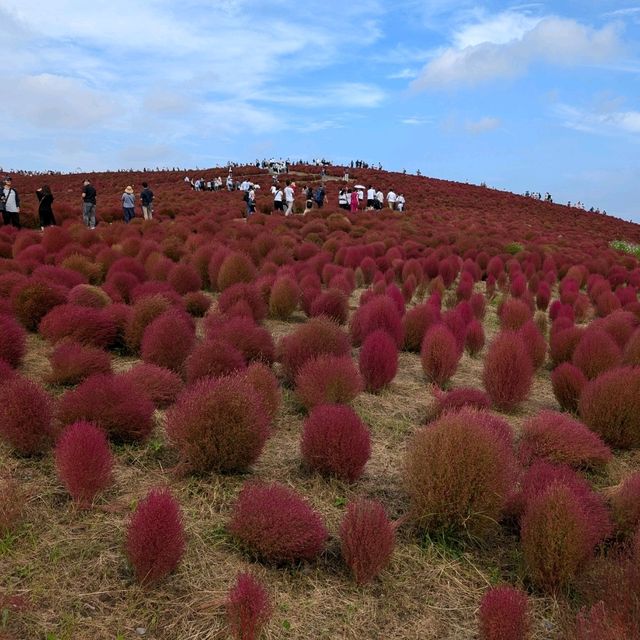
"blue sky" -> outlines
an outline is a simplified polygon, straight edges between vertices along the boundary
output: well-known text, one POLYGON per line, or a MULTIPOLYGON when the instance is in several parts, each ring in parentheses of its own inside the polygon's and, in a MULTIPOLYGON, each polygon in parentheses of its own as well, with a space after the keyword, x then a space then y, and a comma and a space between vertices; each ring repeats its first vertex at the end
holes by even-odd
POLYGON ((640 4, 599 0, 565 0, 561 2, 517 4, 490 2, 338 0, 204 0, 164 1, 0 0, 1 50, 5 65, 0 113, 4 121, 0 165, 7 168, 81 170, 154 166, 207 166, 266 157, 314 158, 324 156, 340 164, 358 157, 394 170, 421 171, 428 176, 480 183, 517 192, 550 191, 556 201, 579 200, 624 218, 640 221, 640 4))

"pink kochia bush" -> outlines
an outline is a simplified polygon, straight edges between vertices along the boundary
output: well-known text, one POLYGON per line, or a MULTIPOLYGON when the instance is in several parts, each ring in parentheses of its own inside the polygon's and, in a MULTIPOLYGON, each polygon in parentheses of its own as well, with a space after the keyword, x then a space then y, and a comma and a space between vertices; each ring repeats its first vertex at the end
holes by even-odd
POLYGON ((109 354, 101 349, 73 342, 64 341, 58 344, 50 356, 52 370, 48 378, 49 384, 66 385, 75 385, 91 375, 99 373, 111 373, 111 358, 109 354))
POLYGON ((57 343, 63 339, 68 338, 84 344, 101 348, 106 348, 112 344, 117 337, 118 329, 113 319, 102 309, 66 304, 55 306, 41 321, 39 327, 40 334, 51 343, 57 343))
POLYGON ((587 382, 585 375, 573 364, 566 362, 561 364, 552 371, 551 376, 552 387, 554 395, 560 406, 563 410, 576 413, 578 408, 578 402, 583 389, 587 382))
POLYGON ((398 366, 398 353, 396 344, 391 336, 385 330, 378 330, 368 334, 362 345, 359 356, 359 367, 367 391, 375 393, 390 384, 397 372, 398 366))
POLYGON ((528 602, 527 595, 519 589, 506 585, 488 589, 482 597, 479 610, 479 634, 480 640, 527 640, 531 623, 528 618, 528 602))
POLYGON ((622 484, 614 491, 610 497, 610 502, 614 520, 618 533, 625 538, 631 538, 635 531, 638 535, 640 541, 640 472, 635 472, 626 478, 622 484))
POLYGON ((456 340, 452 332, 443 324, 437 324, 430 328, 426 333, 422 344, 420 357, 423 370, 428 380, 442 387, 455 373, 461 356, 456 340))
POLYGON ((582 336, 573 353, 572 362, 583 372, 587 379, 592 380, 602 373, 621 364, 622 357, 622 353, 620 348, 613 339, 603 330, 593 329, 587 329, 582 336))
POLYGON ((501 420, 496 425, 495 417, 486 412, 464 407, 458 412, 446 413, 436 421, 416 431, 408 447, 405 464, 405 482, 412 504, 412 515, 421 528, 431 531, 451 531, 478 535, 497 524, 514 480, 516 466, 510 435, 504 428, 501 420))
POLYGON ((183 313, 176 310, 169 310, 155 319, 144 331, 141 346, 141 354, 144 361, 168 368, 178 373, 183 373, 185 361, 192 349, 195 342, 195 330, 188 317, 183 313))
POLYGON ((585 425, 565 414, 553 411, 542 411, 536 416, 526 421, 523 426, 519 452, 520 458, 523 463, 527 464, 536 458, 545 458, 553 462, 566 464, 575 468, 598 468, 606 464, 612 457, 611 451, 602 441, 599 436, 588 429, 585 425))
POLYGON ((349 503, 340 527, 341 551, 346 564, 351 570, 357 583, 364 584, 371 582, 390 562, 395 544, 395 528, 393 524, 388 518, 383 505, 378 501, 361 498, 349 503))
POLYGON ((190 473, 231 472, 244 471, 257 460, 269 435, 269 419, 261 399, 248 381, 240 376, 230 376, 217 379, 205 378, 187 387, 167 413, 166 431, 171 443, 178 450, 183 471, 190 473))
POLYGON ((180 506, 168 489, 155 489, 150 491, 146 497, 139 502, 128 524, 126 538, 126 553, 135 575, 136 581, 145 586, 157 583, 176 569, 185 551, 185 537, 180 506))
POLYGON ((640 448, 640 367, 619 367, 606 372, 588 383, 583 389, 578 406, 580 417, 586 425, 600 435, 610 445, 621 448, 640 448))
POLYGON ((457 388, 447 392, 442 391, 439 387, 433 385, 431 390, 435 399, 435 404, 431 409, 429 413, 428 420, 432 420, 437 418, 444 413, 448 411, 455 411, 465 407, 470 407, 478 409, 489 409, 491 403, 489 398, 485 392, 475 388, 463 387, 457 388))
POLYGON ((419 353, 426 331, 440 320, 440 310, 434 304, 425 303, 416 306, 408 310, 402 319, 404 338, 403 349, 407 351, 419 353))
POLYGON ((183 388, 183 383, 180 377, 174 372, 166 368, 149 363, 140 362, 124 373, 119 376, 127 381, 131 386, 136 388, 142 393, 147 395, 158 409, 164 409, 173 403, 183 388))
POLYGON ((522 339, 515 331, 502 331, 492 341, 486 354, 483 373, 483 384, 494 405, 501 410, 513 410, 527 398, 532 384, 533 374, 533 367, 530 356, 522 339))
POLYGON ((258 325, 249 317, 234 317, 230 318, 209 314, 204 320, 206 339, 219 340, 229 343, 241 352, 247 362, 261 361, 270 366, 273 362, 275 357, 275 346, 271 335, 268 330, 258 325))
POLYGON ((42 453, 48 449, 52 442, 53 434, 51 423, 52 417, 51 398, 39 385, 28 379, 18 375, 5 380, 0 390, 0 438, 19 454, 28 456, 42 453))
POLYGON ((185 364, 187 381, 191 383, 201 378, 208 377, 221 377, 246 368, 245 360, 241 352, 233 346, 225 342, 213 340, 206 340, 196 346, 188 357, 185 364))
POLYGON ((346 405, 317 405, 305 421, 301 442, 301 453, 306 464, 312 469, 328 475, 334 475, 348 482, 354 482, 360 477, 371 453, 370 431, 354 411, 346 405))
POLYGON ((401 315, 393 299, 385 294, 374 297, 362 306, 358 308, 352 317, 350 328, 352 338, 354 345, 360 345, 369 333, 381 329, 387 332, 394 340, 398 348, 402 347, 403 339, 403 332, 401 315))
POLYGON ((56 410, 56 418, 61 425, 67 425, 83 420, 93 423, 104 430, 116 442, 132 442, 144 441, 150 434, 154 426, 153 416, 154 406, 148 396, 130 383, 126 377, 120 375, 96 374, 89 377, 76 388, 68 391, 60 398, 56 410))
POLYGON ((328 537, 328 533, 320 515, 310 507, 308 503, 293 490, 279 483, 265 484, 251 483, 244 486, 238 497, 229 526, 229 531, 250 553, 265 561, 280 564, 314 559, 324 550, 328 537))
POLYGON ((309 410, 319 404, 348 404, 362 391, 363 382, 350 356, 337 356, 324 354, 307 361, 299 370, 295 380, 295 387, 296 395, 303 406, 309 410))
POLYGON ((90 423, 82 421, 67 426, 58 439, 55 450, 55 459, 58 476, 74 500, 82 506, 89 506, 97 494, 109 487, 112 481, 112 473, 113 459, 104 431, 90 423))
POLYGON ((26 344, 26 333, 22 326, 12 317, 8 315, 0 315, 0 358, 9 364, 11 367, 16 368, 20 365, 25 352, 26 344))
POLYGON ((226 615, 229 628, 234 640, 258 640, 261 632, 268 622, 272 614, 272 607, 268 593, 262 584, 250 573, 238 573, 235 583, 229 593, 225 602, 226 615))

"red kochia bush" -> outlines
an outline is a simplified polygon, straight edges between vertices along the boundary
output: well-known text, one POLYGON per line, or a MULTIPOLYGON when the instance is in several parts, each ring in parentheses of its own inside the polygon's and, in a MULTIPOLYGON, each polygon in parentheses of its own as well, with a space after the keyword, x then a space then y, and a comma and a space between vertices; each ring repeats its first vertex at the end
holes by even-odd
POLYGON ((437 324, 430 328, 426 333, 422 344, 420 357, 423 370, 428 380, 442 387, 452 376, 456 371, 461 355, 455 337, 444 324, 437 324))
POLYGON ((126 324, 125 333, 125 338, 126 344, 130 351, 137 353, 139 350, 143 335, 148 325, 159 316, 170 308, 170 303, 164 296, 157 294, 158 295, 145 296, 135 301, 133 305, 131 314, 126 324))
POLYGON ((432 304, 425 303, 416 306, 408 310, 402 319, 402 324, 404 336, 403 350, 413 352, 419 352, 425 335, 426 331, 440 320, 440 310, 432 304))
MULTIPOLYGON (((330 289, 320 293, 314 297, 310 305, 309 314, 312 317, 324 315, 341 325, 345 324, 348 318, 348 297, 341 291, 337 289, 330 289)), ((302 295, 304 296, 304 290, 302 295)))
POLYGON ((210 314, 204 318, 205 331, 207 339, 219 340, 229 343, 239 350, 247 362, 260 361, 271 366, 275 357, 275 348, 272 336, 268 330, 258 325, 249 317, 236 317, 228 318, 214 314, 210 314))
POLYGON ((202 287, 202 280, 200 275, 194 266, 186 263, 178 263, 170 271, 167 279, 168 283, 181 295, 200 290, 202 287))
POLYGON ((196 346, 185 362, 187 382, 191 383, 201 378, 208 377, 221 377, 245 368, 246 364, 242 353, 228 343, 217 340, 206 340, 196 346))
POLYGON ((265 484, 252 483, 245 485, 238 497, 229 526, 230 531, 249 552, 268 562, 279 563, 288 563, 303 560, 313 560, 324 550, 328 537, 328 533, 320 515, 311 508, 308 503, 293 490, 279 483, 265 484))
POLYGON ((26 344, 26 333, 22 326, 11 316, 2 314, 0 317, 0 358, 9 364, 11 367, 16 368, 20 366, 25 352, 26 344))
POLYGON ((323 474, 334 475, 348 482, 354 482, 360 477, 371 454, 370 432, 352 408, 345 405, 317 405, 305 421, 300 445, 303 459, 310 468, 323 474))
POLYGON ((640 367, 620 367, 606 372, 586 384, 582 392, 578 406, 580 416, 587 426, 602 436, 605 441, 614 447, 625 448, 640 448, 640 367))
POLYGON ((527 640, 530 628, 530 622, 528 618, 528 602, 527 595, 519 589, 507 585, 489 588, 482 597, 479 610, 479 626, 480 640, 527 640))
POLYGON ((468 324, 465 339, 465 349, 470 356, 474 357, 480 353, 484 346, 485 342, 485 335, 482 323, 479 320, 475 319, 468 324))
POLYGON ((184 371, 185 361, 192 349, 195 342, 195 330, 188 317, 182 312, 173 309, 164 313, 153 321, 144 332, 141 345, 141 356, 144 361, 168 368, 180 374, 184 371))
POLYGON ((248 368, 235 376, 244 377, 253 388, 260 399, 270 421, 273 422, 277 415, 282 402, 282 393, 277 379, 271 368, 261 362, 255 362, 246 367, 248 368))
POLYGON ((223 291, 235 284, 240 283, 250 283, 254 281, 256 274, 255 266, 251 260, 246 254, 240 253, 233 253, 226 256, 221 265, 217 275, 217 286, 218 290, 223 291))
POLYGON ((319 404, 348 404, 363 390, 363 382, 350 356, 337 356, 325 354, 307 361, 299 370, 295 380, 295 386, 296 394, 301 403, 306 409, 310 409, 319 404))
POLYGON ((36 330, 42 318, 54 307, 65 302, 67 293, 66 288, 43 281, 29 280, 15 286, 11 293, 11 306, 16 317, 26 329, 32 331, 36 330))
POLYGON ((640 532, 640 472, 635 472, 626 478, 622 484, 610 495, 610 502, 614 519, 618 533, 627 538, 631 538, 635 531, 640 532))
POLYGON ((572 364, 566 362, 561 364, 552 371, 551 376, 552 388, 555 396, 562 409, 573 413, 577 412, 579 399, 583 388, 586 384, 587 380, 582 371, 572 364))
POLYGON ((620 349, 614 340, 603 330, 593 329, 589 328, 584 332, 573 353, 572 357, 572 361, 585 375, 590 381, 602 373, 612 368, 621 364, 622 354, 620 349))
POLYGON ((83 344, 94 346, 98 348, 106 348, 114 342, 118 333, 118 329, 113 319, 102 309, 64 304, 54 307, 41 321, 39 327, 40 334, 48 341, 54 344, 65 338, 69 338, 83 344))
POLYGON ((346 564, 351 570, 358 584, 365 584, 371 582, 390 562, 395 544, 395 528, 388 518, 383 505, 378 501, 359 498, 349 503, 340 527, 341 551, 346 564))
POLYGON ((193 473, 226 472, 244 471, 257 460, 269 435, 269 420, 261 399, 248 382, 239 375, 216 379, 205 378, 187 387, 167 413, 166 431, 170 441, 178 450, 184 471, 193 473))
POLYGON ((519 452, 521 461, 526 464, 537 458, 545 458, 553 462, 567 464, 572 467, 577 468, 585 467, 590 468, 601 467, 613 458, 610 449, 604 444, 600 438, 580 422, 564 414, 553 411, 542 411, 536 416, 526 421, 523 426, 519 452))
POLYGON ((282 320, 286 320, 297 309, 300 298, 300 290, 296 281, 290 276, 284 275, 276 279, 271 289, 269 300, 269 312, 272 317, 282 320))
POLYGON ((501 430, 491 425, 493 416, 482 411, 465 408, 457 412, 446 413, 436 421, 418 430, 408 446, 405 465, 405 483, 412 502, 412 514, 421 528, 433 531, 465 532, 471 535, 482 533, 496 524, 499 519, 515 477, 515 460, 510 443, 501 430))
POLYGON ((553 363, 557 365, 563 362, 571 361, 574 352, 584 333, 584 328, 573 326, 569 328, 556 331, 554 329, 555 321, 550 334, 550 355, 553 363))
POLYGON ((363 343, 359 356, 359 368, 367 391, 376 392, 388 385, 395 377, 398 367, 398 353, 396 344, 391 336, 386 331, 378 330, 368 334, 363 343))
POLYGON ((112 472, 113 460, 105 434, 102 430, 90 423, 82 421, 67 426, 58 439, 55 450, 55 459, 58 476, 74 500, 83 506, 89 506, 97 494, 107 488, 112 483, 112 472))
POLYGON ((228 625, 234 640, 258 640, 262 630, 269 620, 272 614, 272 608, 267 590, 249 573, 238 573, 235 584, 228 594, 225 604, 228 625))
POLYGON ((213 300, 209 295, 202 291, 194 291, 188 293, 183 296, 183 299, 186 311, 191 315, 195 317, 203 317, 211 307, 213 300))
POLYGON ((183 387, 183 383, 180 377, 174 372, 166 368, 149 363, 140 362, 124 373, 120 374, 120 377, 128 381, 131 386, 136 387, 139 391, 148 396, 158 409, 165 409, 174 402, 183 387))
POLYGON ((490 400, 486 393, 478 389, 465 387, 457 388, 447 392, 442 391, 438 386, 432 386, 432 392, 436 400, 435 406, 431 410, 429 416, 429 420, 433 420, 448 411, 455 411, 465 407, 470 407, 478 409, 490 409, 490 400))
POLYGON ((483 377, 484 386, 494 405, 501 410, 513 410, 528 397, 533 377, 533 368, 529 354, 522 339, 515 331, 502 331, 494 339, 490 345, 485 358, 483 377))
POLYGON ((26 378, 17 375, 6 380, 0 388, 0 438, 19 454, 24 455, 32 455, 44 452, 51 445, 53 433, 51 427, 52 412, 50 396, 36 383, 26 378))
POLYGON ((509 298, 502 303, 498 308, 498 315, 500 320, 501 328, 506 329, 517 330, 532 318, 532 309, 522 300, 515 298, 509 298))
POLYGON ((623 356, 623 363, 627 365, 640 366, 640 329, 637 329, 630 337, 624 349, 623 356))
POLYGON ((338 356, 350 354, 350 346, 349 337, 332 321, 324 317, 318 317, 310 320, 299 328, 293 333, 282 338, 278 346, 279 358, 286 381, 290 383, 294 381, 298 371, 308 360, 323 354, 332 354, 338 356))
POLYGON ((150 434, 154 426, 153 419, 154 406, 150 399, 136 387, 131 385, 126 377, 118 375, 96 374, 88 378, 75 389, 68 391, 60 398, 56 411, 57 420, 64 426, 82 420, 94 423, 105 431, 114 441, 144 441, 150 434))
POLYGON ((111 358, 109 354, 101 349, 73 342, 65 341, 58 344, 50 356, 52 370, 47 379, 50 384, 65 385, 75 385, 91 375, 98 373, 111 373, 111 358))
POLYGON ((403 340, 402 319, 397 307, 393 300, 388 295, 380 295, 374 297, 364 305, 359 307, 352 317, 350 327, 352 339, 355 345, 360 345, 369 333, 381 329, 389 333, 396 343, 397 347, 401 347, 403 340))
POLYGON ((247 315, 253 318, 257 324, 265 319, 268 310, 265 302, 255 284, 238 283, 226 289, 222 292, 218 299, 218 308, 221 313, 232 316, 243 315, 247 315))
POLYGON ((540 369, 545 362, 548 346, 540 330, 534 321, 530 320, 525 323, 518 331, 518 333, 522 339, 529 354, 534 370, 540 369))
POLYGON ((147 586, 158 582, 176 569, 185 551, 185 536, 180 505, 168 489, 154 489, 149 492, 146 497, 139 502, 128 524, 126 538, 126 553, 135 575, 136 580, 142 585, 147 586))
POLYGON ((74 305, 97 308, 102 308, 106 306, 111 302, 107 293, 99 287, 88 284, 80 284, 70 289, 68 296, 69 303, 74 305))

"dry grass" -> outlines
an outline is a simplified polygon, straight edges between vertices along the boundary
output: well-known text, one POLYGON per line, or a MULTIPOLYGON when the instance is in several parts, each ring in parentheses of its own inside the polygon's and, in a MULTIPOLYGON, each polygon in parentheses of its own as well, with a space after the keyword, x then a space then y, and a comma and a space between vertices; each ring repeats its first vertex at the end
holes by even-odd
MULTIPOLYGON (((360 494, 382 499, 395 519, 408 511, 401 476, 405 441, 424 420, 431 399, 417 355, 402 353, 398 375, 391 387, 378 395, 362 394, 353 405, 372 430, 374 452, 362 479, 355 486, 309 474, 300 464, 298 445, 303 418, 292 392, 286 389, 275 433, 250 475, 178 479, 171 472, 175 459, 165 440, 162 412, 157 413, 158 428, 145 447, 118 447, 115 485, 93 510, 77 511, 57 481, 51 457, 19 460, 0 447, 0 466, 18 479, 27 494, 23 525, 0 543, 0 632, 15 640, 45 638, 49 640, 139 638, 178 640, 209 640, 226 638, 222 602, 238 571, 251 570, 266 583, 275 603, 275 613, 264 637, 271 639, 389 639, 455 640, 475 637, 475 614, 481 594, 490 585, 503 581, 522 582, 521 558, 516 538, 505 531, 479 548, 446 540, 424 540, 408 525, 401 528, 391 566, 371 588, 357 588, 341 562, 336 534, 347 501, 360 494), (282 481, 304 494, 325 518, 333 539, 318 563, 282 569, 254 563, 238 551, 224 529, 230 510, 242 483, 250 477, 282 481), (147 592, 134 584, 123 553, 123 538, 128 513, 149 488, 169 484, 182 505, 188 537, 188 552, 177 572, 159 586, 147 592), (23 597, 18 611, 7 604, 10 595, 23 597)), ((522 420, 544 408, 557 408, 546 370, 538 374, 530 399, 517 414, 506 416, 517 432, 522 420)), ((535 621, 533 639, 559 638, 560 605, 551 599, 532 597, 535 621)), ((42 383, 47 373, 49 346, 31 335, 23 372, 42 383)), ((464 357, 451 386, 481 386, 482 358, 464 357)), ((613 461, 609 474, 598 481, 603 486, 617 483, 624 474, 640 465, 637 453, 613 461)), ((297 313, 290 322, 267 321, 276 341, 305 319, 297 313)), ((497 330, 494 306, 490 306, 485 324, 488 341, 497 330)), ((115 357, 114 371, 127 370, 136 360, 115 357)))

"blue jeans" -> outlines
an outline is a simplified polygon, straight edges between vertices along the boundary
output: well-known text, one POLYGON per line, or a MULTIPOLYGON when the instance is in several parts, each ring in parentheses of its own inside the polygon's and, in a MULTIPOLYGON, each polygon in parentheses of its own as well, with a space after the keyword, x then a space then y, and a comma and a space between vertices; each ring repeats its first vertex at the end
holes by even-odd
POLYGON ((135 209, 133 208, 124 207, 123 209, 124 215, 124 219, 125 223, 127 223, 132 219, 135 217, 135 209))
POLYGON ((88 202, 83 202, 83 219, 84 223, 87 227, 92 229, 96 227, 96 205, 88 202))

